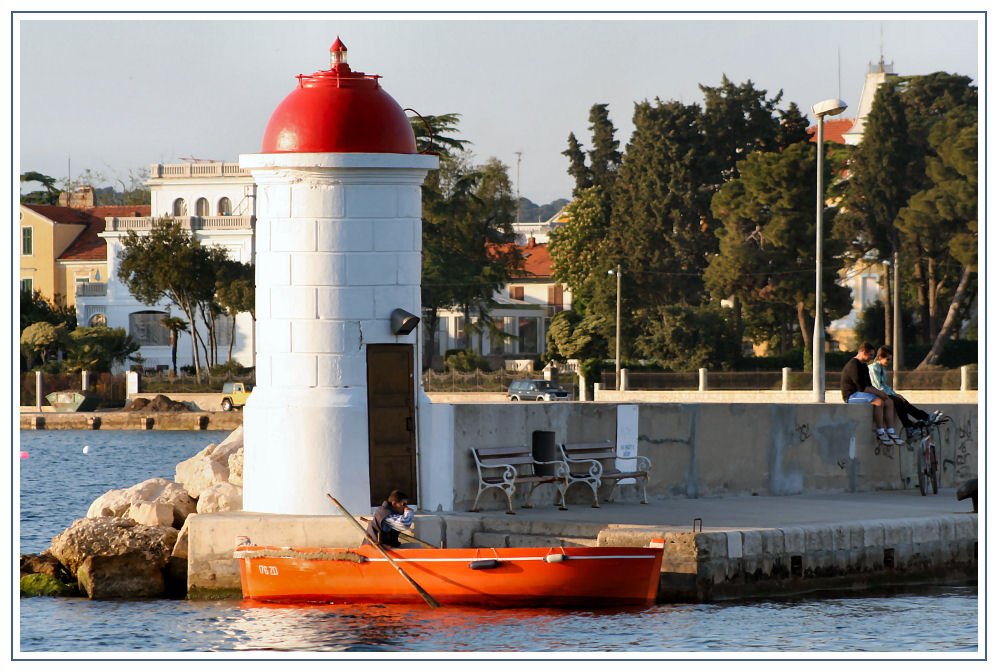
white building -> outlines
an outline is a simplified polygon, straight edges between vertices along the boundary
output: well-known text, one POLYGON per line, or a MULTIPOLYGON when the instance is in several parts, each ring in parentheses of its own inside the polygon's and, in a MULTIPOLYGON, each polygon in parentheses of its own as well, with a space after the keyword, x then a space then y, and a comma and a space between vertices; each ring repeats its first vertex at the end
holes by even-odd
MULTIPOLYGON (((487 331, 467 334, 466 316, 457 309, 441 310, 434 340, 434 364, 439 365, 448 350, 468 348, 490 359, 493 367, 499 367, 512 360, 534 360, 546 351, 547 332, 552 317, 559 312, 571 309, 573 295, 568 287, 554 280, 548 245, 550 231, 565 221, 563 210, 544 223, 517 223, 513 225, 517 245, 524 257, 524 272, 513 279, 492 297, 496 306, 489 312, 491 317, 506 336, 490 336, 487 331)), ((476 314, 469 317, 473 320, 479 318, 476 314)))
MULTIPOLYGON (((85 295, 76 295, 76 305, 79 324, 102 324, 124 328, 142 347, 138 354, 144 359, 143 367, 164 369, 172 365, 169 332, 161 325, 161 317, 168 316, 187 318, 178 307, 165 302, 152 306, 138 302, 117 277, 118 257, 127 231, 148 232, 158 218, 169 217, 178 222, 204 245, 224 248, 232 260, 247 263, 254 261, 255 185, 251 175, 236 164, 213 161, 177 164, 154 164, 150 167, 151 217, 107 217, 104 232, 99 234, 107 245, 107 282, 90 286, 85 295)), ((253 320, 248 312, 233 319, 223 316, 216 321, 217 353, 215 358, 220 364, 228 360, 230 337, 234 334, 231 357, 244 366, 254 366, 253 320)), ((190 333, 181 334, 177 353, 178 367, 193 364, 193 354, 190 333)), ((199 323, 198 330, 201 335, 208 333, 205 326, 199 323)))

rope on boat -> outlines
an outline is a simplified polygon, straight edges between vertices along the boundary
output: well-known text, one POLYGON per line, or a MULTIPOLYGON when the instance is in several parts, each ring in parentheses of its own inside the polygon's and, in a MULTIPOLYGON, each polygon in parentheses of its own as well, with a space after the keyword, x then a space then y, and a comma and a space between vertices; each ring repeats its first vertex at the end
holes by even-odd
POLYGON ((280 558, 307 560, 347 561, 357 563, 367 562, 368 558, 351 551, 315 551, 305 552, 292 549, 263 549, 259 550, 238 550, 233 553, 235 559, 280 558))

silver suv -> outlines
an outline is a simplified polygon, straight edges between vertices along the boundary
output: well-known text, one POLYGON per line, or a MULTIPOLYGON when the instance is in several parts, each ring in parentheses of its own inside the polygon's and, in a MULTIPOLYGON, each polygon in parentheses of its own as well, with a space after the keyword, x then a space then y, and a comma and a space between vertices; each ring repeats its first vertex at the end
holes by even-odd
POLYGON ((519 380, 512 382, 507 392, 507 398, 511 401, 531 400, 542 401, 568 400, 568 392, 563 388, 549 381, 540 379, 532 380, 519 380))

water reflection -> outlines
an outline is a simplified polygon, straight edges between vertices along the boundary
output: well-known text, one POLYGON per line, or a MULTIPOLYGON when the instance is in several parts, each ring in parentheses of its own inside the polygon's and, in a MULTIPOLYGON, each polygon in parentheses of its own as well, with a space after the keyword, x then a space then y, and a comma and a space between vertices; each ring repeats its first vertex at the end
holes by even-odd
POLYGON ((237 650, 315 650, 352 652, 379 651, 427 650, 461 652, 488 650, 500 651, 557 650, 565 646, 566 622, 574 622, 570 632, 589 631, 602 645, 622 626, 614 624, 616 620, 631 621, 650 609, 660 615, 669 609, 664 607, 606 610, 509 609, 494 610, 472 607, 443 607, 432 610, 422 605, 274 604, 244 600, 227 624, 226 634, 237 650), (529 632, 529 648, 524 648, 525 632, 529 632))

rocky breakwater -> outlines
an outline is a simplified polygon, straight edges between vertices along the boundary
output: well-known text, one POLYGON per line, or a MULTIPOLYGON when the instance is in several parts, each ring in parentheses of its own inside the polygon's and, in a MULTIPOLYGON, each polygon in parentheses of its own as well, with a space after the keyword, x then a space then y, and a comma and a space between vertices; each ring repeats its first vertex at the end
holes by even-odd
POLYGON ((48 595, 84 595, 92 599, 167 597, 185 598, 187 581, 187 532, 190 520, 200 513, 242 510, 243 433, 241 426, 219 444, 210 444, 195 456, 177 465, 174 480, 153 478, 128 488, 109 491, 93 501, 84 518, 77 520, 53 539, 50 548, 39 555, 21 555, 21 596, 48 595))

